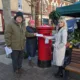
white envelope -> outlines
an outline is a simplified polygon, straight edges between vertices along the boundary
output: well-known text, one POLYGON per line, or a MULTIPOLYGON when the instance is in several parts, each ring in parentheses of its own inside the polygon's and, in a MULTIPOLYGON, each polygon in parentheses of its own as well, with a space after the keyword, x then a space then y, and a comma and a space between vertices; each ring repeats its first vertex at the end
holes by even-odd
POLYGON ((45 38, 45 44, 49 44, 49 39, 45 38))
POLYGON ((43 37, 43 34, 40 34, 36 33, 36 36, 39 37, 43 37))
POLYGON ((50 40, 54 38, 51 36, 45 36, 47 37, 45 38, 50 40))
POLYGON ((6 46, 5 49, 6 55, 8 55, 12 53, 12 49, 6 46))

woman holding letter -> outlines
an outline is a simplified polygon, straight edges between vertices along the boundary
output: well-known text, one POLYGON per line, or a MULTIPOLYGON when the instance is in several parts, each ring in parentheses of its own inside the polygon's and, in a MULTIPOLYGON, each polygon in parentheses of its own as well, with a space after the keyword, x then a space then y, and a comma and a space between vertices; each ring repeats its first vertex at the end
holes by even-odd
POLYGON ((62 67, 64 64, 65 53, 66 49, 67 37, 67 26, 66 22, 64 18, 60 18, 58 24, 58 30, 55 36, 51 37, 47 36, 45 36, 45 38, 50 39, 56 38, 55 39, 55 43, 53 44, 54 48, 53 55, 53 59, 52 64, 58 66, 58 70, 56 74, 55 73, 55 77, 62 77, 63 75, 63 67, 62 67))

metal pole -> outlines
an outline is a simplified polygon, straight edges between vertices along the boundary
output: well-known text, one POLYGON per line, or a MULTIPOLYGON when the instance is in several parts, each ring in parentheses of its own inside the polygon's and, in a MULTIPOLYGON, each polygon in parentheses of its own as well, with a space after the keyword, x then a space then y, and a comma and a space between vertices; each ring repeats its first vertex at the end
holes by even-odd
POLYGON ((36 4, 37 3, 35 7, 35 24, 37 28, 39 25, 39 9, 40 11, 39 4, 39 0, 36 0, 36 4))
POLYGON ((42 0, 41 1, 41 26, 42 24, 42 14, 43 16, 42 9, 43 11, 42 7, 43 9, 42 5, 43 6, 42 4, 42 0))
POLYGON ((33 20, 33 0, 31 0, 31 14, 33 20))

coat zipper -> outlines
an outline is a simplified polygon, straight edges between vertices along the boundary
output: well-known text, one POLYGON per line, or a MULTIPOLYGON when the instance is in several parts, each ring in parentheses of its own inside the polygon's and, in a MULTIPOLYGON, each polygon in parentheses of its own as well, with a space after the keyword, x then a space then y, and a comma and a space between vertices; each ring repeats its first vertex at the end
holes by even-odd
POLYGON ((22 50, 22 46, 21 43, 22 45, 21 40, 21 24, 19 25, 20 29, 20 46, 22 50))

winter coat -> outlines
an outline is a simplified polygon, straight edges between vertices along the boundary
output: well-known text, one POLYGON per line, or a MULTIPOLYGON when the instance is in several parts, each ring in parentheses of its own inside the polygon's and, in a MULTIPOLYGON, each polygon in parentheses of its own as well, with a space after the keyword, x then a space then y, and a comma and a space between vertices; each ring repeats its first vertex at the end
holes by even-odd
POLYGON ((5 41, 7 46, 12 48, 14 50, 23 50, 24 49, 25 41, 25 36, 28 37, 35 36, 32 34, 27 32, 25 26, 24 22, 20 23, 22 24, 15 23, 17 22, 13 19, 12 18, 11 23, 10 21, 8 25, 5 29, 5 41))
MULTIPOLYGON (((27 37, 26 43, 26 47, 28 55, 29 56, 34 57, 36 55, 37 43, 37 37, 27 37)), ((29 26, 27 26, 26 29, 29 33, 36 33, 36 28, 33 28, 29 26)))
POLYGON ((63 66, 64 62, 65 54, 66 49, 67 37, 67 29, 64 27, 62 27, 55 36, 55 41, 53 55, 53 59, 52 64, 59 66, 63 66))

